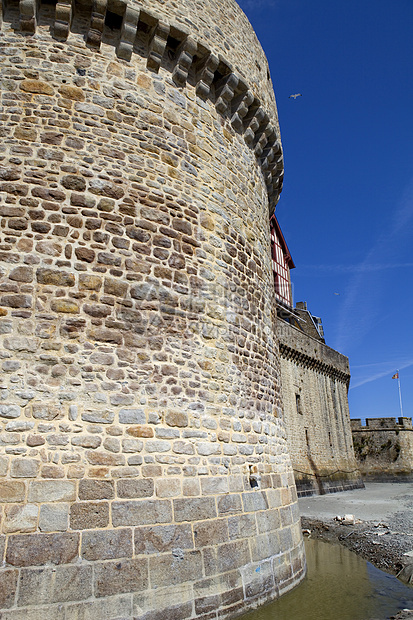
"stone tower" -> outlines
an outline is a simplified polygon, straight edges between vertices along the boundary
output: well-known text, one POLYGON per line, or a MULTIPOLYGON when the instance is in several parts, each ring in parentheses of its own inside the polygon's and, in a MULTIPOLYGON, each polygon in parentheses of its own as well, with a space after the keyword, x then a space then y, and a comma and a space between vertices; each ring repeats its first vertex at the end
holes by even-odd
POLYGON ((280 412, 279 356, 274 334, 274 291, 271 267, 268 218, 277 201, 282 182, 283 166, 276 107, 266 59, 247 19, 234 0, 51 0, 3 0, 0 37, 2 65, 0 175, 0 527, 0 614, 3 620, 145 619, 228 618, 279 595, 301 581, 305 567, 295 488, 280 412))

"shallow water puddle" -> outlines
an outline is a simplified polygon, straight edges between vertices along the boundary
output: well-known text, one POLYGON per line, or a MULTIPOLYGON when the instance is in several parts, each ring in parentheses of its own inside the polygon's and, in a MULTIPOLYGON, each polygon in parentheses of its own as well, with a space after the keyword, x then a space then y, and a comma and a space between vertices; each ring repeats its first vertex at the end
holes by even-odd
POLYGON ((404 608, 413 609, 413 588, 408 587, 392 576, 378 569, 346 548, 319 540, 307 539, 305 543, 308 568, 306 579, 296 588, 276 601, 251 613, 242 616, 242 620, 384 620, 404 608))

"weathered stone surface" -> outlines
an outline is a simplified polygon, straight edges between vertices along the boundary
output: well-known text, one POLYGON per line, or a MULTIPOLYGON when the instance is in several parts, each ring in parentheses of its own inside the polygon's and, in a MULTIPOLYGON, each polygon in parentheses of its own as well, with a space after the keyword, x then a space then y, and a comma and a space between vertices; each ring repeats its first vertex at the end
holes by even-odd
POLYGON ((114 485, 113 481, 99 480, 90 480, 86 479, 79 482, 79 490, 78 492, 80 500, 91 500, 112 499, 114 496, 114 485))
POLYGON ((194 545, 191 526, 188 524, 183 525, 172 525, 149 527, 139 527, 135 529, 134 537, 135 545, 135 553, 139 555, 144 554, 148 555, 162 553, 170 552, 174 549, 193 549, 194 545))
POLYGON ((215 500, 212 498, 184 498, 182 499, 174 499, 173 501, 175 521, 179 522, 188 521, 196 521, 217 518, 215 500))
POLYGON ((112 531, 85 531, 82 535, 82 540, 81 555, 83 559, 91 561, 103 560, 121 558, 131 558, 133 555, 133 534, 132 529, 120 529, 112 531))
POLYGON ((112 522, 115 527, 124 526, 134 526, 151 524, 168 523, 172 521, 172 509, 171 502, 167 500, 143 500, 139 501, 112 502, 112 522))
POLYGON ((28 501, 38 503, 61 501, 74 501, 76 498, 76 485, 73 481, 59 480, 47 480, 42 481, 32 481, 30 484, 28 496, 28 501))
POLYGON ((5 507, 5 515, 3 529, 4 533, 23 532, 31 532, 36 531, 39 511, 39 507, 33 504, 20 504, 16 505, 9 505, 5 507))
POLYGON ((58 534, 36 534, 16 535, 10 536, 6 552, 6 561, 10 564, 17 567, 28 566, 40 566, 49 562, 53 564, 66 564, 74 561, 78 558, 79 533, 60 533, 58 534))
POLYGON ((25 483, 22 481, 14 481, 2 480, 0 486, 0 502, 5 503, 14 503, 23 501, 25 497, 26 489, 25 483))
POLYGON ((172 550, 172 555, 168 554, 164 554, 159 556, 152 556, 149 560, 149 567, 151 579, 155 583, 161 583, 165 586, 178 584, 187 581, 199 579, 203 576, 202 559, 201 551, 183 551, 180 549, 174 552, 172 550))
POLYGON ((14 569, 3 570, 0 582, 0 609, 8 609, 14 605, 15 596, 17 588, 18 571, 14 569))
POLYGON ((106 502, 86 502, 82 503, 77 503, 72 505, 70 511, 70 527, 74 530, 81 530, 93 528, 105 528, 109 523, 109 504, 106 502))
POLYGON ((43 532, 63 532, 67 531, 69 522, 69 504, 44 504, 40 507, 39 524, 39 529, 43 532))
POLYGON ((141 558, 137 559, 124 559, 119 562, 109 562, 98 564, 95 569, 94 586, 96 597, 108 596, 121 593, 138 591, 147 588, 148 584, 148 573, 147 560, 141 558))
POLYGON ((12 478, 35 478, 38 474, 40 467, 40 462, 34 459, 25 458, 25 459, 16 460, 12 461, 10 474, 12 478))
POLYGON ((117 483, 117 496, 120 498, 136 498, 149 497, 153 496, 154 492, 154 481, 151 479, 141 479, 135 480, 119 480, 117 483))

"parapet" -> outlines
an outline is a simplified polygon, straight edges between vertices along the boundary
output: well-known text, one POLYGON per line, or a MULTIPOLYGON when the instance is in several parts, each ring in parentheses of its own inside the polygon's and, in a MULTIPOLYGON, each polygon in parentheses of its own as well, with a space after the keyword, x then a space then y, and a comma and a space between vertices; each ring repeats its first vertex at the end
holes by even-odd
POLYGON ((355 419, 351 420, 351 427, 352 431, 375 431, 398 430, 412 430, 412 419, 407 417, 401 417, 397 418, 391 417, 385 417, 381 418, 366 418, 364 426, 361 419, 355 419))

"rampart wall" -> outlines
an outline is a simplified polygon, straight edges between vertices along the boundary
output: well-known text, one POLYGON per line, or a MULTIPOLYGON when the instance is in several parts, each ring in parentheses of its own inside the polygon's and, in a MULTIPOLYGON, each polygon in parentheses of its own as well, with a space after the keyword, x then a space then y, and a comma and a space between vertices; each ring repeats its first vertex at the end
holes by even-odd
POLYGON ((348 359, 339 353, 284 321, 278 319, 278 331, 281 361, 281 377, 283 409, 287 433, 287 440, 292 461, 298 494, 324 493, 360 487, 362 483, 355 458, 352 442, 347 392, 350 379, 348 359))
POLYGON ((411 418, 401 417, 397 419, 390 417, 386 418, 367 418, 363 426, 361 419, 350 420, 356 457, 361 474, 366 480, 389 481, 408 481, 413 480, 413 430, 411 418))
POLYGON ((9 0, 2 8, 1 52, 0 243, 0 477, 1 525, 0 614, 3 620, 55 620, 133 618, 226 618, 282 594, 301 580, 305 566, 295 487, 281 412, 279 354, 274 332, 274 294, 269 249, 268 213, 274 208, 282 184, 283 164, 275 103, 265 57, 245 16, 233 0, 124 2, 114 1, 41 3, 9 0))

